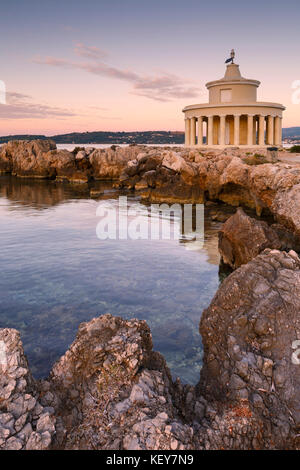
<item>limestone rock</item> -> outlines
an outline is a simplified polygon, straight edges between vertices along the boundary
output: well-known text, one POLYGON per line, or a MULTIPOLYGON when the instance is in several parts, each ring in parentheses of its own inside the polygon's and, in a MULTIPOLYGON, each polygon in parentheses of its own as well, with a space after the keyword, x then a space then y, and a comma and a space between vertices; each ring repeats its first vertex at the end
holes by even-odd
POLYGON ((300 335, 300 260, 294 252, 288 253, 267 249, 249 263, 242 266, 225 279, 209 307, 203 313, 200 326, 204 347, 204 361, 199 388, 205 399, 224 403, 224 411, 219 417, 218 432, 214 433, 215 445, 221 445, 227 432, 220 438, 220 423, 225 420, 233 426, 234 414, 237 420, 244 420, 246 434, 239 437, 235 424, 231 434, 233 448, 252 448, 297 448, 297 436, 300 420, 300 401, 299 397, 300 377, 300 367, 292 361, 293 343, 300 335))
MULTIPOLYGON (((61 416, 67 433, 67 440, 65 445, 66 449, 116 449, 120 448, 131 449, 170 448, 171 439, 175 437, 171 431, 166 437, 163 430, 169 421, 175 420, 178 413, 172 402, 172 381, 164 360, 159 354, 152 351, 152 342, 150 330, 144 321, 131 320, 127 321, 110 315, 104 315, 80 326, 77 337, 67 352, 53 367, 50 378, 51 393, 58 397, 55 412, 61 416)), ((192 431, 178 421, 178 427, 182 429, 183 438, 178 442, 186 448, 192 448, 192 431)))
POLYGON ((229 265, 234 269, 242 265, 247 263, 258 255, 262 251, 266 248, 281 249, 281 243, 277 234, 266 222, 254 219, 245 214, 242 208, 238 208, 235 214, 226 221, 219 233, 219 250, 224 263, 229 265))
POLYGON ((126 166, 128 162, 135 159, 138 154, 141 150, 141 146, 135 146, 131 147, 118 147, 115 149, 95 149, 89 156, 89 160, 92 168, 93 174, 94 179, 98 180, 107 179, 114 180, 119 178, 122 172, 126 166))
POLYGON ((51 445, 52 439, 55 433, 55 417, 51 417, 51 423, 44 421, 44 425, 40 432, 36 425, 36 420, 35 411, 39 406, 42 413, 43 407, 38 403, 39 394, 38 387, 31 374, 28 365, 23 349, 19 334, 16 330, 10 329, 0 329, 0 449, 13 450, 19 450, 28 448, 28 442, 32 441, 31 436, 35 429, 34 433, 39 441, 38 447, 35 447, 33 441, 30 445, 30 448, 48 449, 51 445), (47 432, 48 439, 41 436, 43 432, 47 432))

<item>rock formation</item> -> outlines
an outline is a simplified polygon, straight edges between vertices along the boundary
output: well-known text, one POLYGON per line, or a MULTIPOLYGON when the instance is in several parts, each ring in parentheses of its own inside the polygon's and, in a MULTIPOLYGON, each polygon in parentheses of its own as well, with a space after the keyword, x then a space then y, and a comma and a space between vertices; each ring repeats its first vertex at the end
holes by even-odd
POLYGON ((266 221, 259 220, 249 216, 244 212, 242 208, 238 208, 235 214, 226 220, 219 232, 219 250, 223 262, 234 269, 241 266, 242 264, 246 264, 267 248, 284 250, 288 251, 293 248, 299 251, 299 240, 288 230, 279 224, 268 225, 266 221))
POLYGON ((237 150, 228 155, 226 151, 202 153, 191 149, 172 150, 133 146, 125 149, 113 148, 107 150, 81 149, 71 152, 57 150, 51 141, 12 142, 0 148, 0 172, 25 177, 46 178, 86 183, 92 179, 117 179, 117 185, 126 190, 134 189, 150 201, 202 202, 208 199, 255 208, 259 216, 263 210, 273 213, 276 223, 270 227, 264 222, 248 217, 241 209, 225 223, 220 238, 220 247, 224 261, 237 269, 224 280, 209 307, 203 313, 200 325, 204 349, 203 366, 199 383, 196 387, 173 382, 163 357, 152 350, 151 333, 145 321, 127 320, 107 315, 80 325, 77 337, 66 353, 54 366, 47 380, 35 381, 30 373, 18 332, 11 329, 0 329, 0 449, 172 449, 299 449, 300 411, 300 353, 298 345, 300 340, 300 260, 294 251, 279 251, 274 248, 287 249, 299 246, 300 228, 300 167, 279 163, 257 164, 257 157, 251 159, 237 150))
POLYGON ((281 243, 277 234, 265 221, 257 220, 246 215, 242 208, 238 208, 237 212, 224 223, 219 233, 219 249, 223 262, 234 269, 250 261, 266 248, 281 249, 281 243))
POLYGON ((281 163, 247 164, 249 157, 242 154, 242 151, 233 151, 228 156, 227 151, 202 153, 198 150, 185 149, 178 152, 168 150, 148 149, 146 153, 140 154, 134 161, 130 161, 120 177, 120 187, 140 190, 142 196, 150 201, 183 202, 204 202, 205 200, 222 201, 234 206, 245 206, 256 210, 259 216, 263 210, 273 215, 276 221, 300 237, 300 218, 298 209, 300 201, 300 166, 281 163), (150 163, 151 169, 147 167, 150 163))
MULTIPOLYGON (((299 393, 300 383, 300 360, 293 358, 295 341, 300 338, 300 260, 294 251, 287 253, 274 250, 266 250, 252 261, 233 272, 222 284, 208 308, 203 313, 200 326, 204 347, 204 358, 199 390, 204 397, 217 403, 223 415, 239 406, 241 415, 249 417, 244 429, 236 430, 234 426, 226 432, 231 447, 239 448, 238 442, 245 444, 247 448, 275 448, 280 449, 299 447, 300 405, 299 393)), ((220 433, 214 431, 220 446, 224 441, 220 433)))
POLYGON ((0 173, 10 173, 17 176, 55 179, 77 183, 86 183, 92 180, 117 180, 120 188, 139 190, 143 198, 157 202, 179 202, 183 203, 200 202, 207 200, 222 201, 235 206, 244 206, 255 209, 259 216, 264 211, 272 213, 276 221, 300 237, 300 215, 298 209, 300 202, 300 166, 283 163, 265 163, 265 156, 252 154, 239 149, 217 151, 182 148, 156 148, 144 146, 112 147, 108 149, 76 149, 72 152, 56 149, 56 145, 51 141, 36 140, 38 141, 12 141, 0 147, 0 173))
POLYGON ((50 140, 38 140, 34 141, 12 141, 0 147, 0 173, 10 173, 20 177, 43 178, 62 180, 78 183, 85 183, 92 179, 118 179, 127 162, 135 158, 143 147, 134 146, 130 146, 125 149, 119 147, 106 149, 96 149, 92 148, 80 149, 75 149, 74 153, 66 150, 57 150, 54 142, 50 140))
POLYGON ((300 338, 300 260, 294 251, 288 253, 269 249, 235 271, 225 279, 210 306, 203 314, 200 327, 204 348, 204 361, 199 384, 195 387, 181 384, 179 380, 173 382, 163 357, 152 350, 151 332, 144 321, 126 320, 108 315, 104 315, 80 326, 76 339, 66 353, 54 366, 48 379, 36 383, 31 377, 18 334, 15 330, 0 329, 0 339, 5 345, 7 365, 3 365, 3 347, 1 358, 0 448, 5 449, 125 449, 129 450, 238 449, 299 449, 300 405, 299 395, 300 379, 300 362, 294 342, 300 338))
POLYGON ((55 431, 56 418, 54 416, 54 409, 50 407, 45 407, 41 405, 36 385, 29 370, 28 365, 23 349, 19 334, 16 330, 10 329, 0 329, 0 449, 9 450, 45 450, 50 448, 55 431))

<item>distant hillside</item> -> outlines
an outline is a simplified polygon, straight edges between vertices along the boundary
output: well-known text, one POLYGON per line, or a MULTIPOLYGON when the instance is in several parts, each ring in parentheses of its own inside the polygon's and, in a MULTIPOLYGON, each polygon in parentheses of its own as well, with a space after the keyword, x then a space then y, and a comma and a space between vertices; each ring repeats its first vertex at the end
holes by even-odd
MULTIPOLYGON (((184 143, 184 132, 168 131, 156 131, 134 132, 112 132, 94 131, 96 132, 72 133, 51 136, 37 135, 13 135, 0 137, 0 144, 5 143, 11 140, 21 140, 50 139, 54 140, 57 144, 80 144, 84 145, 91 144, 129 144, 133 143, 140 144, 180 144, 184 143)), ((283 128, 283 138, 300 138, 300 127, 291 127, 289 128, 283 128)))
POLYGON ((289 128, 283 128, 283 138, 294 137, 300 138, 300 127, 291 127, 289 128))
POLYGON ((47 139, 47 137, 43 135, 9 135, 11 136, 6 136, 0 137, 0 144, 3 143, 5 143, 12 140, 26 140, 47 139))
POLYGON ((50 136, 47 137, 42 135, 16 135, 0 137, 0 143, 4 143, 13 140, 20 140, 51 139, 60 144, 129 144, 133 143, 142 144, 146 143, 149 144, 180 144, 184 142, 184 132, 158 131, 148 131, 146 132, 96 132, 74 133, 50 136))

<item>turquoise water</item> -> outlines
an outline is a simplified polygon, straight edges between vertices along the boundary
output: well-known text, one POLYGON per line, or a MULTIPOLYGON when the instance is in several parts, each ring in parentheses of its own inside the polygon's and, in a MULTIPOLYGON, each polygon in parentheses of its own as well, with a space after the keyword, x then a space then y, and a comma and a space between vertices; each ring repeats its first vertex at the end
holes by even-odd
MULTIPOLYGON (((151 327, 155 349, 163 353, 174 377, 180 376, 184 382, 194 383, 198 382, 202 356, 201 338, 197 330, 202 310, 208 306, 218 286, 219 257, 217 251, 217 233, 221 223, 211 221, 206 214, 205 223, 205 243, 201 249, 195 242, 183 240, 99 240, 96 235, 96 226, 100 219, 96 215, 97 206, 113 209, 117 205, 119 194, 108 185, 100 185, 104 193, 99 200, 90 199, 87 187, 75 188, 71 185, 52 182, 41 182, 1 176, 0 181, 0 240, 1 244, 0 257, 1 268, 0 285, 0 327, 10 327, 20 330, 24 348, 35 377, 47 376, 52 364, 63 354, 74 339, 79 323, 108 312, 122 317, 145 319, 151 327)), ((128 201, 129 206, 135 205, 138 199, 131 197, 128 201)))

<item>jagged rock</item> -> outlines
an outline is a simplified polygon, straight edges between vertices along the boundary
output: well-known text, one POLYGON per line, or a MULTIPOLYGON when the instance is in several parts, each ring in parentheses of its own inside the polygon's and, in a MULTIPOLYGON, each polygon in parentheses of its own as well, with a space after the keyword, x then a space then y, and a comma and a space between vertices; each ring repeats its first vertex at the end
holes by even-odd
POLYGON ((300 167, 281 163, 247 164, 247 160, 240 149, 219 152, 192 150, 188 149, 172 151, 158 148, 154 150, 149 148, 142 153, 141 158, 128 163, 120 178, 120 186, 132 189, 142 180, 147 182, 148 190, 144 192, 144 197, 154 202, 202 202, 206 199, 219 200, 234 206, 242 205, 256 210, 259 216, 264 209, 272 213, 276 221, 300 237, 300 218, 298 209, 300 201, 300 167), (151 162, 150 168, 144 168, 147 161, 151 162), (146 177, 146 172, 151 169, 151 175, 146 177), (155 159, 153 156, 156 151, 155 159))
POLYGON ((223 447, 227 435, 230 448, 296 448, 299 444, 300 410, 299 388, 300 384, 300 371, 298 363, 292 360, 293 342, 300 337, 300 260, 295 252, 288 253, 267 249, 248 264, 242 266, 225 279, 209 307, 203 313, 200 326, 204 347, 204 359, 199 388, 204 397, 212 403, 223 403, 223 410, 220 414, 217 431, 211 431, 210 438, 214 448, 223 447), (227 431, 221 432, 222 427, 225 422, 227 431), (245 425, 238 430, 243 420, 245 425), (227 432, 231 425, 232 432, 227 432), (236 423, 241 420, 237 429, 236 423))
POLYGON ((180 174, 184 182, 188 184, 193 184, 194 179, 197 175, 197 167, 193 164, 187 161, 179 154, 175 152, 170 151, 165 153, 163 157, 162 164, 163 167, 168 168, 180 174))
POLYGON ((0 172, 9 173, 24 177, 50 178, 78 183, 86 183, 92 179, 118 180, 121 188, 133 189, 137 187, 142 193, 142 197, 154 202, 163 202, 200 203, 208 199, 222 201, 235 206, 243 205, 255 209, 259 216, 263 210, 270 211, 278 223, 288 229, 300 239, 300 217, 298 209, 300 201, 300 166, 280 162, 260 164, 267 159, 267 149, 261 158, 250 152, 251 163, 244 150, 236 148, 219 151, 175 148, 171 149, 141 146, 115 147, 107 149, 95 149, 91 148, 81 149, 76 153, 56 149, 55 143, 49 140, 38 140, 36 141, 12 141, 0 147, 0 172))
POLYGON ((247 263, 255 257, 266 248, 280 249, 282 245, 277 234, 265 221, 261 221, 250 217, 244 212, 242 208, 238 208, 235 214, 228 219, 223 225, 219 233, 219 249, 223 262, 235 269, 243 264, 247 263))
POLYGON ((0 168, 1 172, 8 172, 17 176, 28 177, 50 178, 55 176, 55 170, 52 165, 54 152, 56 151, 56 144, 50 140, 38 140, 34 141, 11 141, 0 147, 0 168))
POLYGON ((131 320, 127 321, 110 315, 104 315, 80 326, 76 339, 67 352, 54 366, 51 372, 49 382, 52 394, 58 398, 55 410, 62 418, 68 437, 62 436, 62 441, 57 440, 57 446, 63 446, 68 449, 82 448, 87 449, 131 449, 170 448, 170 440, 175 437, 171 431, 166 437, 162 429, 171 421, 177 422, 178 428, 183 429, 184 438, 178 444, 190 449, 192 432, 184 432, 190 428, 175 420, 179 414, 172 401, 173 387, 169 371, 161 355, 152 351, 152 342, 150 330, 144 321, 131 320))
POLYGON ((55 417, 51 417, 51 424, 44 421, 45 424, 41 432, 36 428, 35 419, 35 410, 39 409, 42 414, 43 408, 38 401, 38 387, 31 374, 28 365, 23 349, 19 334, 16 330, 10 329, 0 329, 0 449, 13 450, 21 450, 29 447, 32 449, 47 449, 50 447, 52 438, 55 432, 55 417), (33 430, 37 429, 34 433, 39 441, 38 447, 35 447, 31 437, 33 430), (46 430, 48 438, 44 439, 42 435, 46 430))
POLYGON ((292 361, 293 341, 300 337, 300 326, 298 317, 300 293, 300 260, 295 252, 286 253, 275 250, 266 250, 252 261, 238 269, 224 281, 210 306, 202 315, 201 330, 205 354, 203 368, 198 386, 182 385, 179 380, 172 382, 170 373, 162 356, 152 350, 152 342, 150 330, 144 321, 126 320, 106 314, 80 326, 76 339, 65 354, 54 366, 48 379, 35 384, 30 374, 18 334, 15 330, 0 330, 0 340, 4 340, 9 352, 7 364, 13 364, 11 372, 6 368, 1 376, 1 396, 9 396, 1 402, 0 425, 0 449, 42 449, 46 448, 73 449, 181 450, 198 449, 291 449, 299 447, 298 439, 300 423, 298 362, 292 361), (25 381, 15 396, 17 378, 25 381), (8 412, 8 403, 16 404, 8 412), (16 427, 22 428, 16 435, 16 427))
POLYGON ((93 176, 95 180, 109 179, 113 180, 118 179, 129 161, 134 160, 138 154, 141 150, 141 146, 137 146, 129 147, 122 148, 124 147, 118 147, 115 149, 95 149, 89 156, 89 160, 92 168, 93 176))
POLYGON ((50 140, 38 140, 34 141, 12 141, 0 147, 0 173, 11 173, 14 175, 22 177, 47 178, 69 181, 75 183, 87 183, 92 177, 95 179, 115 179, 119 177, 128 161, 134 159, 140 151, 140 147, 131 147, 111 149, 97 149, 89 148, 73 153, 66 150, 57 150, 54 142, 50 140))
POLYGON ((77 152, 75 156, 75 160, 83 160, 87 158, 88 154, 85 150, 80 150, 82 151, 77 152))

